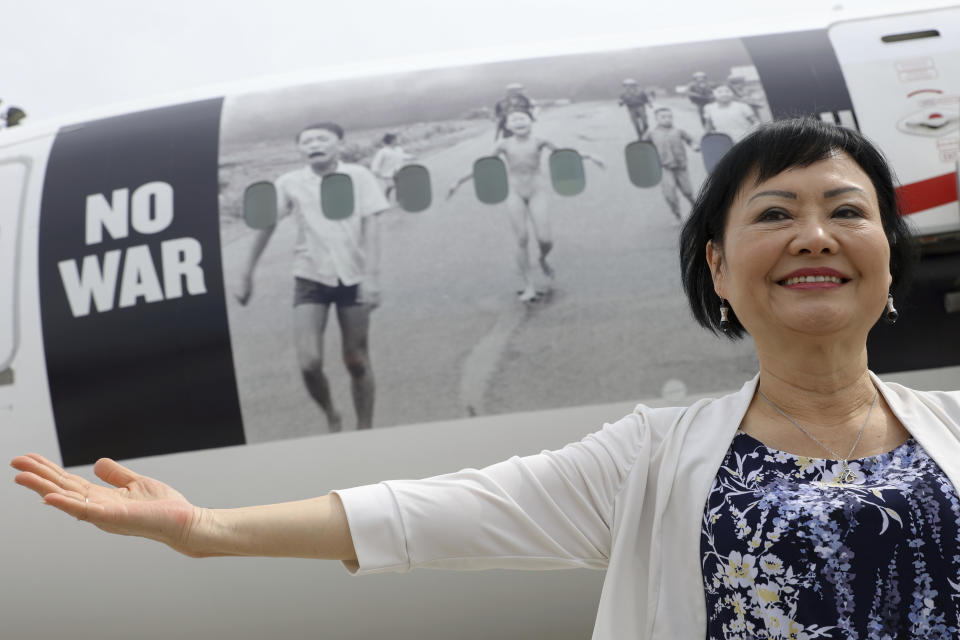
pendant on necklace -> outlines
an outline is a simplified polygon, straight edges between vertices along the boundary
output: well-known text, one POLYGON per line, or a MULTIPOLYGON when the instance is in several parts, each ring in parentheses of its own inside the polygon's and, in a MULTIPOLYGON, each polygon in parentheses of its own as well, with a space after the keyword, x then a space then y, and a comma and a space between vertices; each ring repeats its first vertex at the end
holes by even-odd
POLYGON ((839 473, 835 477, 835 482, 842 484, 852 484, 856 479, 856 473, 850 469, 846 461, 843 461, 842 468, 839 473))

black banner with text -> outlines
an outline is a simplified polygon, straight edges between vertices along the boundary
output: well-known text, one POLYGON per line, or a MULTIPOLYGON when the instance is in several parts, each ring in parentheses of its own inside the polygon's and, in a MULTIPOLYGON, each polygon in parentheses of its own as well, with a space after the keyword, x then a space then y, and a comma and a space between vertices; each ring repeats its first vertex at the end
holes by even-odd
POLYGON ((40 223, 39 274, 42 324, 51 397, 63 462, 67 466, 90 463, 102 456, 130 458, 244 443, 224 297, 218 222, 218 140, 222 100, 218 99, 136 113, 61 129, 51 151, 44 187, 40 223))

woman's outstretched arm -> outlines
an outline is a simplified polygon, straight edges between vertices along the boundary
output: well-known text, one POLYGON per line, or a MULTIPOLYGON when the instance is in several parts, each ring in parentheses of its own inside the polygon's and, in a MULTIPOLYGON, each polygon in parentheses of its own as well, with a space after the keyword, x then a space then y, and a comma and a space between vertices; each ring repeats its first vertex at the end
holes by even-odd
POLYGON ((300 501, 232 509, 211 509, 194 506, 183 495, 160 481, 138 474, 110 459, 100 459, 94 466, 94 473, 111 487, 93 483, 69 472, 36 453, 13 458, 11 465, 20 472, 15 476, 15 482, 41 495, 45 503, 111 533, 144 537, 162 542, 179 552, 192 557, 231 556, 257 556, 323 558, 356 562, 356 555, 342 503, 335 494, 300 501))

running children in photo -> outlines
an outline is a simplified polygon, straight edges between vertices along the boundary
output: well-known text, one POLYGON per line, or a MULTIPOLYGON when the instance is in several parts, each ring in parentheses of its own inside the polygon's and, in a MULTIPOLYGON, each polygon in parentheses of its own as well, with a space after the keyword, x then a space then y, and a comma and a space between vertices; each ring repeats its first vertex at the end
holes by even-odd
POLYGON ((629 117, 639 139, 643 136, 649 126, 648 122, 647 107, 652 105, 647 92, 640 88, 636 80, 632 78, 626 78, 622 83, 624 90, 619 99, 619 105, 627 107, 629 117))
POLYGON ((516 110, 522 110, 527 112, 533 119, 533 101, 523 93, 524 89, 523 85, 519 83, 511 83, 506 86, 506 95, 496 103, 494 117, 496 121, 497 125, 494 138, 495 141, 502 137, 507 138, 513 135, 506 123, 509 113, 516 110))
MULTIPOLYGON (((544 183, 541 167, 542 154, 545 149, 552 152, 558 148, 554 143, 532 136, 532 116, 525 110, 519 109, 508 113, 506 120, 506 126, 512 135, 499 142, 493 152, 492 156, 502 156, 506 162, 509 190, 506 202, 516 246, 516 260, 524 287, 517 293, 521 302, 531 302, 537 299, 538 295, 550 291, 554 277, 554 270, 546 259, 553 247, 552 233, 547 208, 548 187, 544 183), (539 267, 548 284, 538 291, 534 282, 528 246, 531 228, 537 244, 539 267)), ((447 196, 448 200, 463 183, 473 179, 472 171, 454 182, 449 189, 447 196)), ((591 161, 601 168, 605 166, 600 159, 582 152, 581 157, 591 161)))
POLYGON ((408 153, 400 146, 396 134, 388 133, 382 137, 383 146, 377 151, 372 160, 370 168, 380 183, 385 195, 389 199, 395 188, 395 176, 398 171, 411 161, 415 160, 416 156, 408 153))
POLYGON ((707 133, 720 133, 728 135, 734 144, 746 136, 759 122, 754 109, 749 105, 737 99, 733 89, 724 83, 713 90, 714 102, 707 104, 704 108, 705 129, 707 133))
MULTIPOLYGON (((324 371, 324 334, 331 306, 335 306, 342 337, 342 358, 350 377, 358 430, 372 427, 375 388, 368 347, 369 314, 380 302, 378 279, 379 257, 379 238, 376 214, 386 210, 389 206, 373 174, 363 166, 339 161, 344 130, 335 123, 323 122, 306 127, 294 138, 305 165, 280 176, 275 182, 278 204, 278 220, 293 215, 297 230, 294 251, 294 298, 293 302, 295 346, 303 380, 310 395, 324 413, 330 432, 342 429, 342 416, 334 405, 324 371), (325 215, 321 203, 321 184, 325 177, 335 173, 351 178, 354 195, 354 212, 344 219, 331 219, 325 215)), ((249 303, 253 290, 253 275, 256 265, 276 227, 276 223, 256 232, 235 295, 242 305, 249 303)))
POLYGON ((673 111, 665 106, 655 109, 656 126, 645 133, 642 140, 651 141, 657 150, 662 168, 661 188, 665 199, 671 211, 678 221, 682 221, 679 199, 677 195, 678 189, 692 206, 694 202, 694 196, 688 172, 688 164, 686 146, 697 152, 701 148, 685 130, 673 126, 673 111))

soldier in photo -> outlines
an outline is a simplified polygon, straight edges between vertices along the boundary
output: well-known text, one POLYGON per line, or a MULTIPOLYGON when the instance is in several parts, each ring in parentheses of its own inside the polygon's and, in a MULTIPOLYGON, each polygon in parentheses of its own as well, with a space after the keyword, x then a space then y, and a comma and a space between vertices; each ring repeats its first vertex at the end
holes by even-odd
POLYGON ((619 105, 626 107, 632 124, 636 131, 638 139, 640 140, 649 127, 647 109, 651 104, 651 100, 646 91, 641 88, 635 79, 631 78, 626 78, 622 83, 624 90, 619 99, 619 105))
POLYGON ((714 84, 708 81, 706 72, 701 71, 697 71, 693 73, 693 81, 687 87, 687 93, 688 97, 693 104, 697 106, 698 112, 702 123, 706 125, 704 111, 706 105, 714 101, 713 92, 714 84))
POLYGON ((734 144, 746 136, 759 122, 755 112, 748 104, 735 98, 733 90, 728 86, 724 84, 714 88, 714 102, 707 104, 704 109, 705 129, 707 133, 719 133, 728 135, 734 144))
POLYGON ((735 98, 750 106, 759 120, 762 120, 762 112, 766 102, 762 90, 755 86, 751 87, 742 75, 731 74, 727 79, 726 83, 733 93, 735 98))

